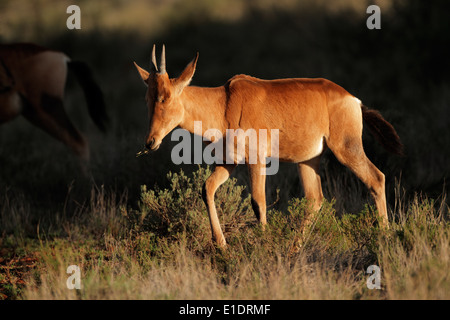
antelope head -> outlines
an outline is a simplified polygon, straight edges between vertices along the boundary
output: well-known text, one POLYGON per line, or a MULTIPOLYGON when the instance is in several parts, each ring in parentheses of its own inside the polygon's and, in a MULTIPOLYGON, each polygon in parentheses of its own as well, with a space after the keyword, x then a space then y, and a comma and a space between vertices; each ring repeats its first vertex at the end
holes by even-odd
POLYGON ((148 109, 149 118, 150 122, 148 135, 146 139, 145 147, 149 150, 154 151, 158 149, 164 137, 168 134, 183 121, 185 111, 181 97, 184 88, 188 86, 194 74, 198 57, 198 52, 194 59, 190 62, 178 78, 169 78, 166 70, 165 47, 163 44, 159 70, 158 70, 155 53, 155 44, 152 51, 152 61, 150 65, 150 71, 145 70, 134 63, 140 76, 147 87, 147 91, 145 97, 148 109))

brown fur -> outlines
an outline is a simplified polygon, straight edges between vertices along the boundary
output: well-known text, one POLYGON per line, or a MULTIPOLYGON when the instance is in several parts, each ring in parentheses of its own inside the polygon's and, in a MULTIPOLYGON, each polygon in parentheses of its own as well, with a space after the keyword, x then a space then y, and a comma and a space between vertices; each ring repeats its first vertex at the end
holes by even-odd
MULTIPOLYGON (((202 121, 202 135, 207 130, 213 128, 218 129, 224 136, 226 129, 279 129, 279 160, 297 163, 300 179, 305 190, 305 195, 313 204, 314 213, 321 209, 323 197, 319 173, 320 157, 326 147, 331 149, 341 163, 347 166, 366 184, 374 198, 383 226, 388 226, 384 185, 384 175, 366 158, 362 144, 362 120, 363 114, 361 102, 341 87, 326 79, 310 79, 300 78, 269 80, 264 80, 245 75, 234 76, 224 86, 212 88, 187 86, 195 71, 198 56, 188 65, 179 78, 170 79, 167 73, 156 73, 156 66, 152 67, 153 71, 148 72, 136 65, 141 78, 148 87, 146 98, 149 110, 150 128, 146 144, 149 149, 156 150, 166 135, 177 126, 194 133, 194 121, 202 121)), ((236 164, 218 165, 213 174, 207 179, 204 189, 204 197, 210 220, 213 238, 220 246, 225 246, 226 242, 222 232, 214 203, 214 194, 218 187, 228 179, 236 164)), ((263 163, 259 162, 255 164, 248 164, 251 185, 252 203, 256 216, 262 224, 266 224, 265 178, 263 163)), ((391 136, 393 128, 383 119, 369 112, 368 123, 380 129, 379 135, 383 136, 385 130, 389 130, 391 136)), ((314 215, 309 220, 314 220, 314 215)))

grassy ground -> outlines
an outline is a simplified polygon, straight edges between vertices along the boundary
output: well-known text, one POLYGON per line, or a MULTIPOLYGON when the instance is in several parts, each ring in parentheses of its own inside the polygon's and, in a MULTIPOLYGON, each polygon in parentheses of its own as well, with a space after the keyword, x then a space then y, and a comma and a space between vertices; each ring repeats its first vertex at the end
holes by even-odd
POLYGON ((209 169, 201 168, 189 177, 182 172, 168 175, 168 189, 142 187, 140 201, 135 207, 127 205, 126 199, 103 189, 93 189, 89 203, 84 203, 73 217, 65 216, 64 210, 53 212, 53 217, 35 230, 29 218, 32 210, 24 201, 3 195, 0 219, 5 229, 11 228, 17 233, 5 235, 1 238, 2 256, 0 263, 0 291, 3 298, 14 299, 450 299, 450 261, 448 209, 443 198, 434 200, 418 195, 408 200, 404 199, 399 191, 395 210, 390 214, 393 221, 389 230, 379 230, 371 207, 367 206, 359 215, 350 214, 336 215, 333 202, 326 202, 312 227, 301 232, 303 217, 309 209, 306 201, 295 198, 290 201, 286 211, 271 210, 268 215, 268 226, 264 231, 256 223, 248 196, 243 196, 244 187, 237 185, 234 178, 219 189, 216 202, 229 245, 226 251, 212 245, 206 209, 201 199, 201 187, 204 180, 210 173, 209 169), (381 290, 368 290, 366 270, 372 264, 381 268, 381 290), (81 268, 81 290, 68 290, 66 283, 69 275, 65 272, 71 264, 81 268))

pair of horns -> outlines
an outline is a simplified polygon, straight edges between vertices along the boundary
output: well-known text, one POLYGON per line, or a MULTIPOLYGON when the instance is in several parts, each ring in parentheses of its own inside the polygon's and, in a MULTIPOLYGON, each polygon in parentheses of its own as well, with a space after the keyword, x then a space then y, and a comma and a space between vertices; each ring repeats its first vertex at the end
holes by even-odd
MULTIPOLYGON (((160 65, 159 72, 161 74, 165 74, 166 72, 166 68, 165 49, 165 45, 163 45, 162 49, 160 65)), ((155 45, 153 45, 152 54, 152 63, 156 71, 158 71, 157 62, 156 60, 155 45)))

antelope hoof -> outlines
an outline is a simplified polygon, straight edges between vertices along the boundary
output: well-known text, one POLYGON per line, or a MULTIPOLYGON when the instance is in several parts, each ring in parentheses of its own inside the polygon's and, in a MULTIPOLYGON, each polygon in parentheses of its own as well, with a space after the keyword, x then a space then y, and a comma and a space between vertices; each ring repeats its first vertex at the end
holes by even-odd
POLYGON ((225 238, 222 237, 222 238, 218 240, 214 238, 212 239, 215 244, 220 248, 222 249, 226 249, 227 245, 225 238))

